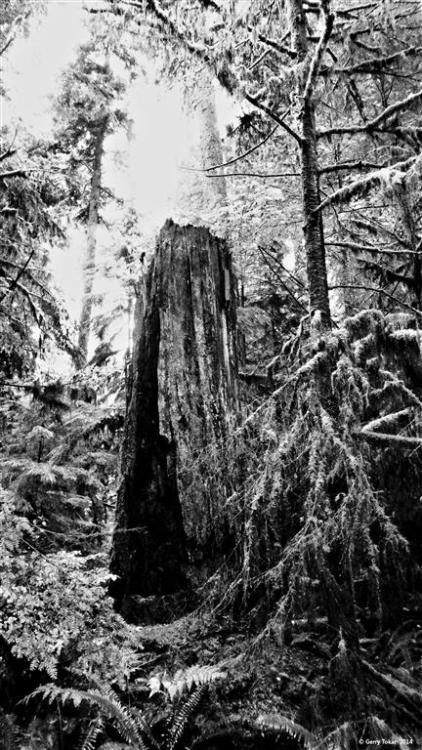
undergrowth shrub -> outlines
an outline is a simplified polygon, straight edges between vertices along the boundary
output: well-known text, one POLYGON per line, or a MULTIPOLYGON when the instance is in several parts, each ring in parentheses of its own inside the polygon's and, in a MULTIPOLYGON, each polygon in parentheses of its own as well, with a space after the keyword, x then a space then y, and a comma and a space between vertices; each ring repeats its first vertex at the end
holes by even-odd
POLYGON ((13 495, 2 493, 0 507, 0 634, 14 655, 27 661, 31 669, 45 672, 55 679, 60 663, 70 663, 101 676, 107 674, 119 680, 126 650, 134 654, 139 640, 136 628, 131 628, 113 612, 111 599, 107 595, 107 585, 110 578, 104 558, 99 553, 84 557, 75 551, 60 551, 46 555, 39 553, 32 544, 33 528, 26 517, 17 513, 13 495), (120 629, 120 636, 116 641, 111 636, 120 629))

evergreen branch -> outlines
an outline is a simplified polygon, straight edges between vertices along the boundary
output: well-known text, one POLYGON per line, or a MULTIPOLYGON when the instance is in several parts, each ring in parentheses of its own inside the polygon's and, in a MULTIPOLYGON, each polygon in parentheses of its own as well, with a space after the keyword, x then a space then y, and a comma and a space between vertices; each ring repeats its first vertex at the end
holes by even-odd
MULTIPOLYGON (((34 255, 35 251, 35 246, 33 246, 23 266, 20 268, 16 277, 12 282, 8 290, 11 291, 16 287, 21 288, 19 282, 22 276, 26 271, 34 255)), ((0 304, 4 300, 5 296, 9 293, 7 291, 0 299, 0 304)))
POLYGON ((303 95, 304 107, 308 103, 311 97, 316 78, 318 74, 323 56, 325 50, 332 32, 333 31, 335 15, 330 10, 329 0, 322 0, 321 5, 325 20, 325 27, 317 46, 310 64, 309 71, 303 95))
POLYGON ((349 200, 360 193, 366 192, 372 188, 375 184, 383 182, 387 179, 391 180, 393 171, 399 173, 405 170, 413 164, 418 159, 417 155, 401 162, 397 162, 389 167, 383 168, 373 172, 366 176, 352 182, 336 191, 321 202, 314 212, 317 212, 329 206, 349 200))
POLYGON ((297 172, 277 173, 266 173, 244 172, 231 172, 233 173, 211 174, 206 175, 207 178, 230 177, 242 177, 267 178, 274 178, 297 177, 301 174, 297 172))
POLYGON ((19 290, 23 295, 26 299, 35 321, 39 328, 41 327, 39 318, 38 313, 39 312, 32 298, 33 297, 39 297, 31 292, 22 284, 16 280, 10 279, 11 283, 6 291, 0 299, 0 305, 5 297, 15 288, 19 290))
POLYGON ((366 125, 370 127, 375 127, 382 122, 386 120, 394 114, 404 109, 413 102, 419 101, 422 97, 422 88, 420 90, 410 95, 404 99, 394 103, 385 108, 386 109, 366 125))
POLYGON ((369 74, 382 72, 381 71, 386 67, 396 62, 405 60, 407 57, 411 57, 417 55, 422 51, 422 47, 410 46, 408 48, 384 57, 373 57, 351 66, 340 68, 334 68, 326 72, 345 74, 349 75, 359 73, 369 74))
MULTIPOLYGON (((257 37, 261 43, 283 55, 286 55, 292 59, 297 59, 297 53, 293 50, 278 42, 263 35, 264 34, 259 33, 257 37)), ((254 31, 252 27, 248 25, 248 29, 251 33, 254 31)))
POLYGON ((319 174, 326 174, 345 170, 376 169, 381 169, 389 165, 387 164, 382 165, 372 162, 366 162, 362 160, 345 162, 337 164, 330 164, 323 166, 319 168, 319 174))
POLYGON ((366 270, 374 271, 379 273, 381 278, 386 281, 391 283, 396 282, 405 284, 409 289, 415 289, 415 279, 411 276, 407 276, 391 269, 385 267, 381 264, 376 262, 372 262, 367 260, 368 261, 364 261, 366 270))
MULTIPOLYGON (((377 236, 379 232, 380 232, 388 237, 391 237, 393 241, 404 248, 406 252, 410 252, 408 248, 408 243, 401 238, 395 231, 388 229, 380 223, 373 220, 373 222, 367 219, 359 218, 357 219, 352 219, 352 222, 356 227, 365 229, 367 231, 371 234, 377 236)), ((359 213, 359 210, 356 212, 359 213)))
MULTIPOLYGON (((387 675, 380 671, 371 664, 365 660, 362 660, 362 664, 369 673, 388 689, 391 693, 405 702, 415 708, 415 704, 420 708, 422 704, 422 698, 420 692, 403 683, 403 682, 390 675, 387 675)), ((422 719, 419 719, 417 723, 422 727, 422 719)), ((419 445, 422 445, 422 440, 421 438, 419 445)))
POLYGON ((370 421, 361 428, 361 432, 367 432, 371 433, 378 430, 380 428, 385 428, 396 427, 398 422, 403 422, 403 419, 407 420, 412 414, 412 411, 410 407, 398 411, 370 421))
POLYGON ((358 289, 375 293, 385 296, 397 304, 409 310, 417 316, 422 317, 422 311, 399 299, 392 294, 383 289, 362 284, 338 284, 334 285, 330 285, 328 290, 341 289, 358 289))
POLYGON ((176 24, 164 10, 157 0, 146 0, 146 2, 139 2, 127 0, 121 0, 122 4, 136 8, 142 11, 148 10, 152 11, 155 16, 186 49, 199 59, 210 64, 212 61, 208 54, 207 49, 192 42, 182 33, 176 24))
POLYGON ((414 250, 394 250, 388 249, 388 250, 379 248, 372 245, 367 245, 351 242, 339 242, 325 242, 325 246, 344 247, 359 252, 367 252, 381 254, 398 256, 399 255, 414 255, 419 256, 421 252, 414 250))
POLYGON ((353 135, 361 133, 369 133, 376 130, 379 130, 379 126, 393 115, 405 109, 408 105, 421 99, 422 99, 422 88, 416 92, 401 100, 390 105, 382 112, 374 118, 363 125, 359 126, 343 127, 337 127, 317 132, 317 138, 327 137, 334 135, 348 134, 353 135))
POLYGON ((28 269, 27 266, 29 261, 26 261, 23 267, 18 264, 8 260, 1 258, 0 261, 0 268, 3 264, 12 268, 20 270, 17 278, 18 282, 22 274, 27 275, 33 284, 43 291, 43 292, 53 298, 53 295, 51 291, 35 278, 32 274, 33 269, 28 269))

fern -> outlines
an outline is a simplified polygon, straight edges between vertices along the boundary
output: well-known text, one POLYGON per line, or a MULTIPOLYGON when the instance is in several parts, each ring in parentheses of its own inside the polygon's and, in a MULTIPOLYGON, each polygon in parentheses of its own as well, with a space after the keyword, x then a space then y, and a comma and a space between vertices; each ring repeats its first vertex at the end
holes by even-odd
POLYGON ((317 746, 317 739, 316 735, 286 716, 278 714, 264 714, 259 716, 256 722, 257 726, 263 731, 270 731, 279 734, 286 734, 295 739, 301 741, 308 750, 315 750, 317 746))
POLYGON ((90 724, 88 731, 83 740, 81 745, 80 750, 95 750, 96 743, 99 735, 104 728, 104 722, 102 717, 96 717, 90 724))
POLYGON ((169 732, 168 750, 174 750, 183 735, 189 721, 192 715, 197 708, 207 687, 203 685, 195 690, 190 697, 186 699, 175 715, 169 732))
POLYGON ((186 692, 190 692, 193 687, 199 687, 209 685, 221 679, 225 679, 227 675, 225 672, 221 671, 218 665, 195 665, 184 670, 178 670, 172 678, 168 678, 166 674, 153 676, 148 682, 150 690, 150 697, 160 692, 166 693, 172 700, 186 692))
POLYGON ((105 717, 112 722, 123 739, 129 746, 133 746, 141 750, 149 750, 143 739, 142 733, 132 711, 123 705, 111 689, 105 688, 103 692, 92 690, 84 691, 72 688, 61 688, 54 684, 48 684, 37 689, 25 698, 25 702, 39 695, 51 705, 54 701, 70 702, 78 709, 83 702, 97 706, 105 717))

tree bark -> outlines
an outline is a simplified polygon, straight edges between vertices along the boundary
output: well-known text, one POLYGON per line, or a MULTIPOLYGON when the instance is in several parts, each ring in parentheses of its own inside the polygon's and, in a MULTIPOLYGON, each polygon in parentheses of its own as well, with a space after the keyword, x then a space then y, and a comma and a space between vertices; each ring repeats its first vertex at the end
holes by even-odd
POLYGON ((159 237, 155 256, 147 278, 143 306, 137 313, 137 340, 134 353, 132 391, 128 409, 122 455, 122 481, 118 497, 116 530, 114 538, 111 570, 120 577, 113 586, 118 608, 131 618, 132 597, 170 594, 179 591, 189 584, 192 570, 211 565, 229 542, 229 524, 225 503, 230 483, 225 471, 227 423, 236 400, 235 298, 230 258, 225 242, 212 236, 207 229, 190 226, 181 227, 168 220, 159 237))
POLYGON ((96 267, 97 232, 99 221, 99 211, 101 192, 101 185, 102 165, 104 150, 104 142, 109 118, 106 116, 99 121, 96 129, 88 212, 86 254, 84 264, 84 286, 81 312, 79 325, 78 348, 78 364, 79 368, 85 367, 87 361, 89 340, 91 329, 93 302, 93 290, 96 267))
POLYGON ((289 11, 292 48, 297 55, 298 67, 297 78, 298 96, 301 106, 300 118, 301 130, 300 154, 303 210, 304 216, 304 239, 311 317, 318 313, 321 318, 321 328, 329 328, 331 324, 322 215, 318 207, 321 202, 319 182, 317 144, 315 120, 315 108, 312 92, 307 90, 307 83, 310 67, 306 20, 302 0, 289 0, 289 11))

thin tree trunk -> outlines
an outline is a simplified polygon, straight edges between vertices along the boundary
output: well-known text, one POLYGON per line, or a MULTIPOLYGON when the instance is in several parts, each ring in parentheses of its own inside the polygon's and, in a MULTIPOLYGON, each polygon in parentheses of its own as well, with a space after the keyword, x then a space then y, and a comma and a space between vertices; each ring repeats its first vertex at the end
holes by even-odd
POLYGON ((78 349, 78 364, 80 368, 84 367, 87 361, 89 340, 91 329, 93 302, 93 290, 96 268, 97 233, 99 221, 99 211, 101 192, 101 183, 102 165, 104 150, 104 143, 108 122, 108 116, 105 116, 98 124, 96 131, 88 212, 86 253, 83 272, 84 276, 84 286, 81 312, 79 326, 78 349))
POLYGON ((128 410, 122 456, 122 482, 118 496, 117 517, 111 570, 120 577, 113 587, 118 607, 131 620, 140 617, 136 597, 174 593, 183 589, 192 571, 212 565, 230 544, 226 498, 231 488, 226 469, 226 440, 228 419, 236 397, 235 296, 229 255, 225 242, 214 237, 205 229, 191 226, 179 227, 168 220, 158 239, 156 255, 148 275, 143 308, 137 311, 138 336, 135 350, 132 392, 128 410))
MULTIPOLYGON (((224 161, 222 145, 218 126, 215 91, 213 78, 209 70, 205 69, 200 74, 200 81, 199 92, 196 92, 197 108, 201 115, 201 131, 200 138, 201 166, 205 169, 215 165, 220 164, 224 161)), ((205 176, 204 192, 218 204, 225 206, 227 202, 227 184, 224 176, 210 178, 205 176)))
POLYGON ((302 0, 289 0, 291 40, 293 50, 297 53, 298 69, 298 97, 303 104, 300 117, 301 129, 300 155, 304 221, 304 238, 311 316, 317 313, 321 316, 321 328, 330 328, 330 313, 322 213, 317 209, 321 201, 319 183, 317 146, 315 119, 315 109, 312 93, 308 96, 304 96, 309 67, 306 21, 302 0))

